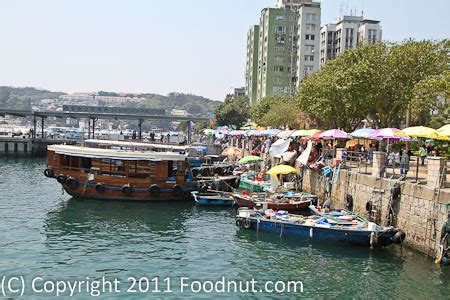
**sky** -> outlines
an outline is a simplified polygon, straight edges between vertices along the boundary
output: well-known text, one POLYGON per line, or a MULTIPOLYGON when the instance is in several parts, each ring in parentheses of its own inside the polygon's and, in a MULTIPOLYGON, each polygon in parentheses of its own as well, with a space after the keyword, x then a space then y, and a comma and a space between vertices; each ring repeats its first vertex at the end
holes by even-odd
MULTIPOLYGON (((275 6, 277 0, 46 0, 0 0, 0 85, 19 86, 30 86, 69 93, 80 92, 105 91, 166 94, 172 92, 192 93, 216 100, 223 100, 231 87, 240 87, 245 85, 246 34, 250 25, 258 23, 261 9, 275 6)), ((339 15, 364 11, 364 17, 381 21, 384 40, 401 41, 407 38, 424 39, 442 39, 450 37, 450 0, 322 0, 322 25, 335 21, 339 15)))

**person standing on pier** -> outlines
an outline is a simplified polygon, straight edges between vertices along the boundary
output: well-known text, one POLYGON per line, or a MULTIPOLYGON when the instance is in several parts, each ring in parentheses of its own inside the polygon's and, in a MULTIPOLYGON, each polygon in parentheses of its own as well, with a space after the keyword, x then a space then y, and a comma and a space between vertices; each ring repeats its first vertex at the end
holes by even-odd
POLYGON ((412 154, 411 150, 409 149, 408 149, 407 145, 403 145, 402 148, 402 150, 400 150, 400 174, 406 176, 407 172, 408 172, 410 167, 409 163, 410 161, 410 157, 412 154))

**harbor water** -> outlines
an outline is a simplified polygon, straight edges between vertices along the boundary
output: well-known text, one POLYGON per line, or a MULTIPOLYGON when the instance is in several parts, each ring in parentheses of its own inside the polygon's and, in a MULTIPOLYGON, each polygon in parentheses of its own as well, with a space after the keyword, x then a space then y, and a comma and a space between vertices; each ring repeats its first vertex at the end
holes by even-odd
MULTIPOLYGON (((117 279, 121 282, 120 291, 100 293, 99 298, 139 299, 150 295, 158 298, 241 298, 245 299, 260 298, 375 298, 382 299, 393 298, 436 299, 447 298, 450 293, 450 267, 440 267, 431 260, 410 250, 394 245, 386 249, 376 249, 329 243, 319 243, 282 237, 271 234, 240 229, 235 224, 235 210, 231 208, 212 208, 196 207, 191 201, 168 203, 136 203, 73 199, 62 191, 61 186, 54 180, 44 177, 45 160, 0 160, 0 276, 7 278, 23 276, 25 284, 24 295, 31 299, 48 298, 57 294, 42 291, 45 280, 53 281, 110 280, 117 279), (194 281, 216 281, 224 279, 231 281, 257 280, 259 289, 266 281, 302 281, 303 292, 218 292, 208 293, 204 291, 197 293, 190 288, 180 291, 182 278, 187 283, 194 281), (148 292, 142 292, 135 286, 136 292, 126 292, 130 285, 129 278, 146 278, 154 284, 156 275, 162 281, 169 277, 171 291, 164 293, 165 283, 161 285, 161 292, 155 292, 153 286, 148 292), (37 284, 37 292, 30 283, 36 278, 42 278, 37 284)), ((85 298, 93 292, 82 288, 74 294, 79 298, 85 298)), ((3 285, 2 292, 8 292, 3 285)), ((68 291, 61 296, 69 296, 68 291)))

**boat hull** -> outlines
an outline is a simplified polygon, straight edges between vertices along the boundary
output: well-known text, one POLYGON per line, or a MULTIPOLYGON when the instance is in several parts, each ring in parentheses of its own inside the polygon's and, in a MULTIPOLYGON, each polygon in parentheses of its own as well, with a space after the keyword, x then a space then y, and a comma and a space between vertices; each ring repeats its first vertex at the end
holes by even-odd
POLYGON ((389 231, 378 232, 378 237, 371 242, 371 232, 363 230, 355 230, 335 229, 297 224, 251 217, 249 218, 244 218, 238 217, 236 222, 237 224, 243 226, 245 220, 249 220, 250 224, 247 223, 247 229, 269 232, 282 236, 290 236, 305 239, 348 243, 367 246, 379 246, 384 247, 388 246, 394 242, 394 236, 398 230, 393 229, 389 231))
POLYGON ((197 192, 192 192, 192 194, 197 205, 204 206, 234 206, 236 201, 232 198, 225 196, 227 195, 222 195, 219 193, 200 194, 197 192))
MULTIPOLYGON (((304 201, 304 202, 292 204, 290 203, 277 203, 267 202, 267 207, 268 209, 279 210, 284 210, 290 212, 294 212, 306 210, 308 209, 310 204, 311 204, 311 201, 304 201)), ((236 204, 240 207, 244 207, 255 208, 259 203, 256 202, 250 199, 235 194, 234 197, 236 204)))

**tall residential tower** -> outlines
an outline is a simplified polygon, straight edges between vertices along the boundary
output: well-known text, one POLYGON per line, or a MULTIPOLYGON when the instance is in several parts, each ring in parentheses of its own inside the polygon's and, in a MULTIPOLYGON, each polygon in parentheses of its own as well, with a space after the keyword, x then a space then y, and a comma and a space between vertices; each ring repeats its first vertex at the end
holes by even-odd
POLYGON ((323 66, 329 60, 333 59, 347 49, 356 48, 359 43, 373 43, 380 42, 382 38, 382 32, 381 27, 378 21, 364 19, 362 16, 344 16, 339 18, 337 24, 330 24, 323 26, 320 32, 321 36, 320 51, 320 65, 323 66))
POLYGON ((320 5, 310 0, 278 0, 277 8, 266 8, 261 11, 260 24, 251 27, 248 33, 247 42, 247 60, 246 93, 253 103, 267 96, 280 94, 285 95, 290 95, 294 93, 299 81, 305 76, 319 69, 320 5))

